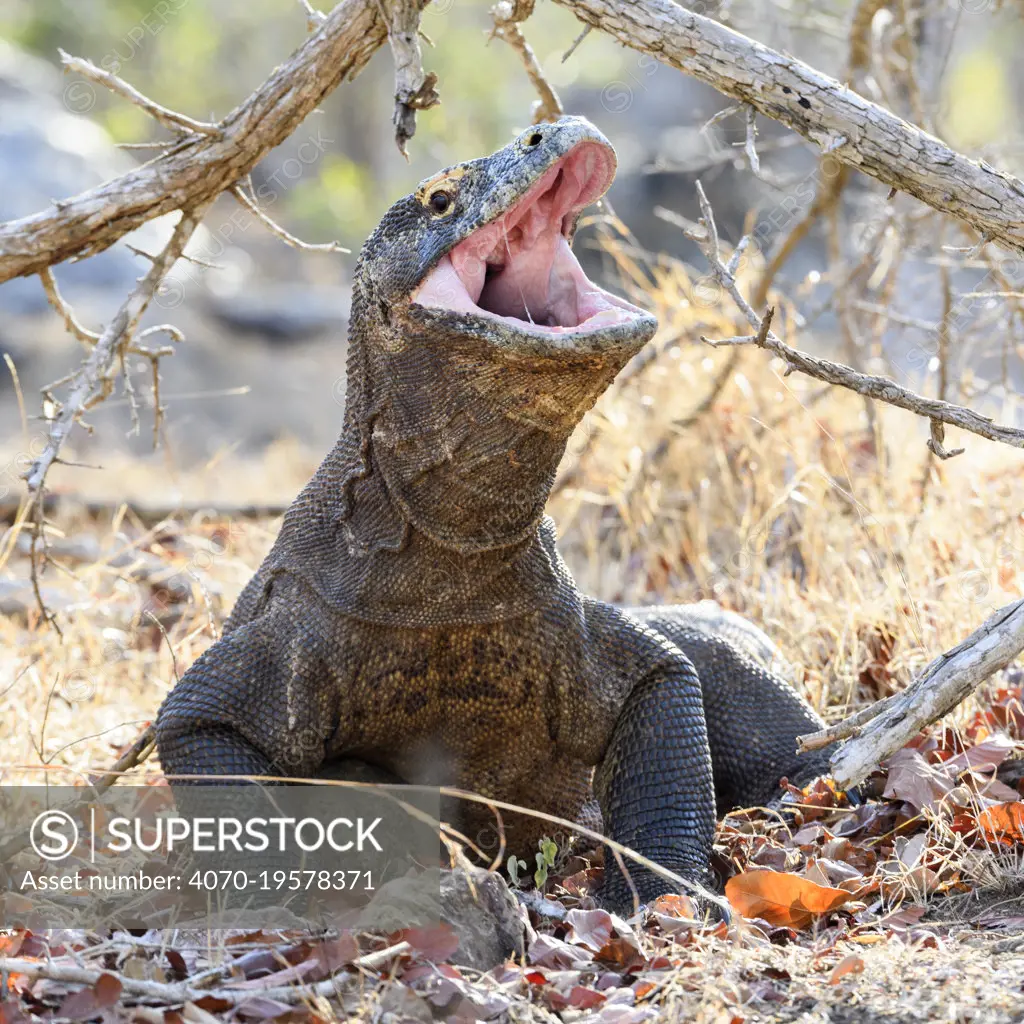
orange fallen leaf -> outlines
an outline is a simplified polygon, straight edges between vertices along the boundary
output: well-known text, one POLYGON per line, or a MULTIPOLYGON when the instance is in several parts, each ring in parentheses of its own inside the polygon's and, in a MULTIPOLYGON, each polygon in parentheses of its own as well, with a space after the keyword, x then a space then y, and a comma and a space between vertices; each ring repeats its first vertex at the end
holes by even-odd
POLYGON ((981 812, 977 818, 978 825, 987 836, 998 841, 1024 843, 1024 802, 1016 801, 992 806, 981 812))
POLYGON ((859 974, 863 972, 865 967, 863 959, 858 956, 852 954, 845 957, 835 965, 829 977, 829 985, 836 985, 845 976, 851 974, 859 974))
POLYGON ((855 898, 854 894, 841 889, 823 886, 794 873, 753 870, 736 875, 726 883, 726 895, 732 907, 745 917, 758 917, 775 926, 802 928, 810 924, 814 916, 828 912, 855 898))
POLYGON ((652 903, 650 909, 667 916, 693 920, 697 915, 693 902, 688 896, 677 894, 664 894, 657 897, 652 903))

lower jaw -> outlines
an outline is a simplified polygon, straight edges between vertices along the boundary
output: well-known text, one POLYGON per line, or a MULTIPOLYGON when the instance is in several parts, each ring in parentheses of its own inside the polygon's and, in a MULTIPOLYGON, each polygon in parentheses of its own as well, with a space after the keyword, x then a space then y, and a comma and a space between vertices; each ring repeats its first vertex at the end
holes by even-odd
POLYGON ((490 346, 503 356, 545 357, 571 362, 576 358, 591 360, 599 356, 618 363, 620 368, 652 338, 657 328, 657 321, 652 315, 643 313, 626 320, 608 322, 614 315, 611 310, 599 314, 577 327, 541 330, 524 321, 452 312, 434 307, 413 305, 409 306, 412 319, 421 329, 425 328, 448 344, 460 344, 470 347, 490 346))

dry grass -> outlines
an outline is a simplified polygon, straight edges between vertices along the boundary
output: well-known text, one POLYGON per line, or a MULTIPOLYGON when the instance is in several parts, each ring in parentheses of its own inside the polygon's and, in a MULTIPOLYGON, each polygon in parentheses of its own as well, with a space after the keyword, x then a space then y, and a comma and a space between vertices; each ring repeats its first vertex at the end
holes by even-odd
MULTIPOLYGON (((904 413, 883 411, 874 438, 861 400, 782 373, 762 352, 742 352, 712 410, 693 418, 730 355, 687 341, 666 351, 603 400, 574 439, 552 504, 564 553, 583 588, 603 598, 628 603, 683 602, 711 597, 761 623, 802 671, 802 687, 813 704, 830 718, 896 690, 939 651, 956 643, 999 606, 1019 596, 1024 558, 1024 465, 1019 454, 970 437, 967 454, 942 465, 927 456, 925 426, 904 413)), ((179 673, 211 642, 238 593, 272 542, 278 522, 197 515, 147 527, 117 504, 99 520, 64 507, 50 533, 59 550, 43 582, 69 602, 60 615, 62 637, 30 615, 0 619, 0 712, 4 781, 39 777, 24 766, 82 770, 108 766, 155 710, 179 673), (98 542, 99 554, 77 561, 69 543, 98 542), (137 563, 116 564, 124 552, 139 552, 137 563)), ((667 1019, 705 1021, 768 1020, 1009 1020, 1019 1013, 1022 955, 1003 954, 969 928, 932 939, 926 933, 873 928, 868 936, 808 938, 797 944, 706 942, 693 947, 656 998, 667 1019), (864 971, 830 984, 832 966, 851 952, 864 960, 864 971)), ((181 474, 116 462, 82 480, 90 494, 117 500, 231 502, 288 500, 307 479, 320 455, 282 442, 253 465, 231 456, 181 474)), ((658 340, 737 333, 729 309, 700 305, 682 267, 656 266, 653 290, 622 248, 619 265, 658 310, 663 326, 658 340)), ((928 827, 973 885, 1022 872, 1005 850, 968 851, 940 813, 928 827)), ((28 561, 15 545, 2 574, 24 579, 28 561)), ((545 1011, 524 1005, 520 1019, 554 1019, 545 1011)), ((952 717, 961 722, 975 710, 973 700, 952 717)))

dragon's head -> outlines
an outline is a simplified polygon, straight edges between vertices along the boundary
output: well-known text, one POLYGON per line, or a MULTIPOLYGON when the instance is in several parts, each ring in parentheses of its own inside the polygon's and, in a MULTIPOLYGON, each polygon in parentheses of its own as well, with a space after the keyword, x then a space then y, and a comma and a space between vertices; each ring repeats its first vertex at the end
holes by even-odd
POLYGON ((633 354, 651 338, 657 326, 655 317, 590 281, 569 247, 581 211, 602 196, 613 179, 617 159, 609 142, 586 119, 565 117, 556 122, 534 126, 495 154, 451 167, 431 177, 390 209, 363 249, 355 276, 347 401, 349 422, 373 424, 371 444, 391 497, 424 532, 447 542, 502 543, 527 535, 541 513, 559 461, 572 430, 633 354))
POLYGON ((614 177, 617 159, 609 142, 588 120, 565 116, 558 121, 531 127, 499 152, 440 171, 391 208, 365 250, 363 264, 377 297, 376 314, 403 332, 472 336, 506 352, 539 356, 563 353, 631 355, 652 336, 657 321, 649 314, 589 280, 569 246, 581 211, 604 195, 614 177))

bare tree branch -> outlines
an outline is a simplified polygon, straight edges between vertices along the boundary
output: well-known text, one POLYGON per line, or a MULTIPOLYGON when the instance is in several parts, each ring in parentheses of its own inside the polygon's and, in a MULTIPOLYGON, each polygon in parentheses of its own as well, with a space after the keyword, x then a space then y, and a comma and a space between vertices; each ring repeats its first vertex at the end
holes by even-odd
POLYGON ((1024 429, 996 424, 992 419, 965 407, 917 394, 886 377, 861 373, 846 365, 810 355, 786 345, 769 329, 772 310, 763 318, 757 314, 740 292, 733 275, 720 257, 720 244, 712 211, 702 187, 698 181, 697 190, 702 212, 701 231, 687 230, 688 237, 698 245, 708 260, 712 273, 723 289, 729 293, 754 331, 753 335, 714 340, 702 337, 702 341, 713 346, 755 345, 767 349, 787 362, 787 373, 798 371, 827 383, 844 387, 860 394, 918 414, 933 421, 955 426, 994 441, 999 441, 1018 448, 1024 448, 1024 429))
POLYGON ((422 56, 419 42, 420 28, 420 3, 416 0, 381 0, 389 20, 388 36, 395 65, 395 106, 393 118, 396 144, 401 154, 408 159, 407 144, 416 132, 416 112, 435 106, 441 101, 436 88, 437 76, 434 72, 425 73, 422 64, 422 56))
POLYGON ((320 243, 308 243, 298 238, 279 225, 260 208, 255 200, 246 194, 241 186, 236 185, 230 190, 232 194, 242 205, 256 216, 271 232, 291 247, 307 251, 350 253, 350 249, 341 246, 338 242, 320 243))
POLYGON ((167 272, 178 258, 198 225, 206 209, 205 205, 183 213, 167 246, 154 261, 149 271, 125 301, 97 341, 79 369, 73 374, 71 392, 50 425, 49 436, 44 451, 33 462, 25 476, 30 492, 38 493, 43 486, 47 472, 57 458, 78 417, 110 388, 109 374, 117 358, 130 343, 136 327, 167 272))
POLYGON ((156 217, 180 208, 201 206, 245 177, 257 162, 288 137, 340 82, 357 74, 387 37, 387 26, 375 0, 343 0, 291 58, 275 70, 262 86, 216 126, 220 135, 188 136, 149 162, 84 193, 25 218, 0 224, 0 283, 14 277, 35 273, 72 257, 103 251, 126 233, 156 217))
POLYGON ((183 132, 219 137, 222 132, 218 126, 194 120, 162 106, 145 96, 129 84, 111 73, 96 66, 87 60, 71 56, 62 49, 58 49, 62 62, 66 70, 75 72, 107 88, 138 106, 160 123, 179 134, 183 132))
POLYGON ((582 21, 603 30, 626 45, 649 54, 792 128, 838 160, 969 224, 1017 251, 1024 251, 1024 183, 1006 173, 956 152, 933 136, 846 88, 843 84, 787 54, 777 52, 703 16, 667 0, 555 0, 573 11, 582 21))
MULTIPOLYGON (((494 25, 493 34, 507 42, 519 55, 527 74, 539 97, 532 110, 533 124, 557 120, 563 113, 561 102, 557 94, 548 81, 520 26, 533 12, 535 0, 500 0, 490 9, 494 25)), ((572 49, 564 56, 568 57, 572 49)), ((573 48, 579 43, 579 38, 573 48)))
POLYGON ((84 344, 91 347, 99 338, 99 334, 86 329, 77 319, 73 311, 63 298, 60 292, 55 278, 50 268, 45 268, 39 273, 47 299, 63 320, 66 329, 71 335, 84 344))
POLYGON ((840 788, 848 788, 863 780, 883 760, 906 745, 922 728, 947 714, 995 672, 1005 667, 1024 651, 1024 599, 999 610, 961 643, 938 657, 901 693, 871 707, 877 711, 870 717, 864 709, 850 720, 821 733, 799 737, 800 748, 806 750, 824 745, 826 733, 832 738, 850 734, 854 737, 838 749, 831 759, 833 777, 840 788))

